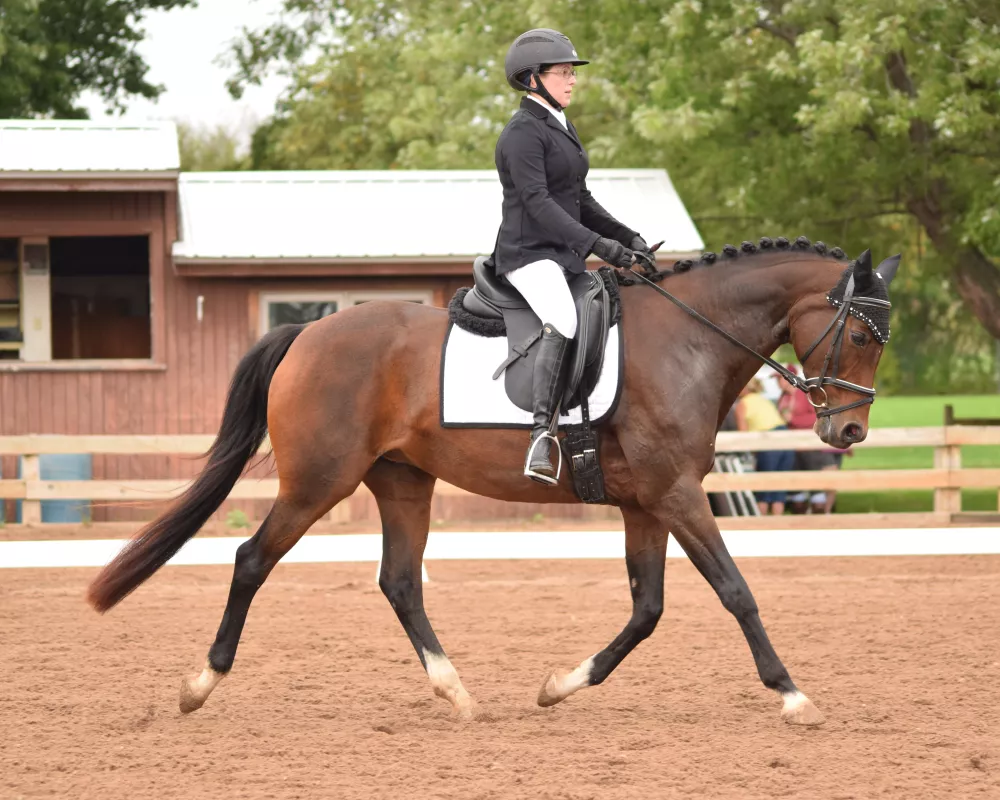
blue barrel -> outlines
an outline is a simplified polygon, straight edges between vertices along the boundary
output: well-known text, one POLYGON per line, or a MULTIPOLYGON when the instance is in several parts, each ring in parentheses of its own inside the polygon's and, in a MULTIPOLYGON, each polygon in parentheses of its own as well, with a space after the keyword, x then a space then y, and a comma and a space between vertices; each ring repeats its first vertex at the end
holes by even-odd
MULTIPOLYGON (((88 454, 48 454, 39 456, 40 479, 55 481, 92 480, 92 456, 88 454)), ((91 504, 90 500, 73 499, 69 500, 41 500, 41 517, 43 523, 82 523, 91 520, 91 504)), ((22 519, 21 501, 16 502, 16 522, 20 523, 22 519)), ((18 461, 18 478, 22 475, 23 458, 18 461)))

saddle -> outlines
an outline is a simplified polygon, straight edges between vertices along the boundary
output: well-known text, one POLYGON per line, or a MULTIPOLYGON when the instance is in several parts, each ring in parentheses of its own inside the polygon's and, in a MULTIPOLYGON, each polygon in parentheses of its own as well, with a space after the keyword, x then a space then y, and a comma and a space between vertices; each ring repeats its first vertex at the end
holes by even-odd
MULTIPOLYGON (((503 374, 507 396, 517 407, 532 412, 532 380, 537 349, 533 346, 540 340, 543 323, 516 289, 497 277, 487 257, 478 257, 474 263, 474 287, 465 293, 461 301, 462 309, 470 315, 485 321, 503 322, 508 343, 508 357, 499 365, 493 376, 495 381, 503 374)), ((599 378, 602 369, 609 327, 614 323, 611 298, 604 278, 600 274, 588 271, 568 279, 568 284, 577 309, 578 331, 570 350, 565 392, 561 406, 564 412, 580 406, 599 378)))

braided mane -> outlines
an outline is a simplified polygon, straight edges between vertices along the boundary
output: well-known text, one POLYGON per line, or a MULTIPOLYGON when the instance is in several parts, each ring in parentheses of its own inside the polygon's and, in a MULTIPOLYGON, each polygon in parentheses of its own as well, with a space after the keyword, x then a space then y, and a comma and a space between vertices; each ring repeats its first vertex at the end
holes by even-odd
MULTIPOLYGON (((793 242, 784 237, 775 238, 762 237, 757 244, 744 240, 739 248, 730 244, 725 245, 720 256, 713 252, 704 252, 697 260, 685 259, 676 261, 671 268, 646 275, 650 280, 660 281, 669 276, 689 271, 694 267, 710 266, 721 259, 725 261, 748 257, 764 253, 782 251, 811 251, 819 255, 843 261, 847 259, 845 252, 839 247, 828 248, 824 242, 820 241, 813 243, 805 236, 799 236, 793 242)), ((621 285, 629 286, 640 282, 635 278, 629 276, 627 272, 617 271, 618 281, 621 285)))

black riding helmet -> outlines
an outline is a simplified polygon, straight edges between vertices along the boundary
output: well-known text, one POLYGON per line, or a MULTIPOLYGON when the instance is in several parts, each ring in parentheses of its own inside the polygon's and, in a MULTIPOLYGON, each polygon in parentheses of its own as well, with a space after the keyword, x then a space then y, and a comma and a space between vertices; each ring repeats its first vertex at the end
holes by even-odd
POLYGON ((568 63, 576 66, 591 63, 586 60, 580 59, 571 41, 564 35, 552 29, 541 28, 529 30, 517 37, 510 47, 505 59, 505 71, 508 82, 515 90, 535 92, 539 94, 560 111, 562 107, 541 83, 540 74, 542 68, 556 64, 568 63), (537 88, 531 88, 529 79, 535 77, 537 88))

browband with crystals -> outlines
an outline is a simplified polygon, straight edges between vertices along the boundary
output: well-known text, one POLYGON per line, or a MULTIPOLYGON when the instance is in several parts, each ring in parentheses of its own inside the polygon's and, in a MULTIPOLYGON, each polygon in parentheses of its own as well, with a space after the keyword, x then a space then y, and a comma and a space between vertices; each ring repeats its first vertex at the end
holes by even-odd
MULTIPOLYGON (((890 316, 889 311, 891 307, 886 286, 882 276, 875 272, 869 290, 859 296, 857 286, 847 313, 864 322, 869 328, 877 341, 883 345, 890 339, 890 316)), ((837 285, 827 294, 826 299, 833 307, 841 308, 848 280, 853 273, 852 268, 848 268, 842 275, 837 285)))

